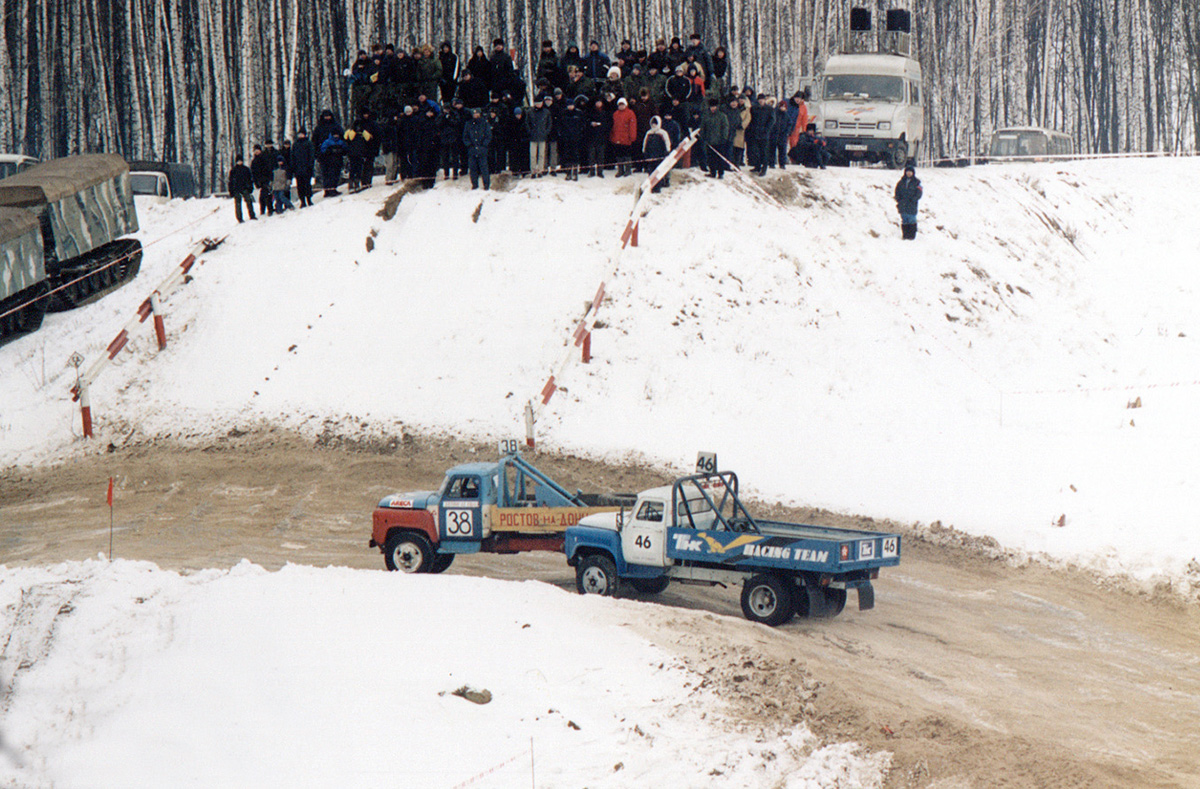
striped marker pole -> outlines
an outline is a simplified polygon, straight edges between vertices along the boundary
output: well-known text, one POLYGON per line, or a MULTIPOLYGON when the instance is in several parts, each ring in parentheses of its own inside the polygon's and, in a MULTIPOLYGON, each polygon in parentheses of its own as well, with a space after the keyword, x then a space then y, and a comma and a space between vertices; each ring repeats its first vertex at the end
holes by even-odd
POLYGON ((84 436, 90 439, 93 435, 92 418, 88 388, 121 350, 125 348, 134 330, 152 316, 158 349, 163 351, 168 344, 161 302, 189 280, 192 268, 199 262, 197 256, 217 248, 225 239, 215 239, 204 239, 196 244, 185 258, 138 307, 135 314, 106 347, 104 352, 77 381, 72 388, 72 400, 80 402, 84 436))
POLYGON ((614 256, 614 261, 606 279, 601 282, 588 308, 572 330, 573 343, 568 344, 567 351, 549 376, 539 394, 537 403, 531 399, 526 406, 527 445, 533 447, 533 426, 537 415, 548 403, 558 388, 558 379, 574 359, 574 348, 579 348, 581 363, 591 363, 591 335, 596 323, 598 312, 606 296, 606 282, 616 274, 620 264, 620 256, 627 247, 638 247, 640 218, 645 213, 645 205, 654 186, 665 177, 698 141, 698 130, 695 130, 678 145, 644 180, 638 187, 633 208, 619 238, 619 245, 614 256))

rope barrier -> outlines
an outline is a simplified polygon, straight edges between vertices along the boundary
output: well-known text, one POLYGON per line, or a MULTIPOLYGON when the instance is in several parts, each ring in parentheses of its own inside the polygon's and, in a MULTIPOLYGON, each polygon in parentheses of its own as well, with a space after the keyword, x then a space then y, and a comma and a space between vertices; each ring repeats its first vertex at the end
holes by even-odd
POLYGON ((148 247, 152 246, 202 221, 207 219, 220 210, 219 206, 208 213, 167 233, 156 239, 142 245, 141 249, 127 253, 81 276, 60 285, 43 294, 34 297, 0 314, 0 319, 6 317, 79 282, 84 279, 114 266, 143 251, 148 247))
POLYGON ((1200 156, 1200 151, 1162 152, 1149 151, 1145 152, 1091 153, 1050 155, 1023 155, 998 157, 992 157, 980 154, 968 156, 950 156, 921 160, 922 166, 937 166, 941 164, 948 164, 957 167, 991 164, 1016 163, 1028 163, 1117 159, 1150 158, 1187 158, 1200 156))
POLYGON ((515 762, 519 759, 531 753, 531 748, 525 748, 503 761, 455 785, 452 789, 464 789, 497 772, 515 762))
MULTIPOLYGON (((493 173, 489 172, 489 178, 507 175, 512 177, 539 176, 553 176, 567 172, 569 168, 575 167, 582 171, 598 166, 603 169, 614 169, 619 163, 590 163, 582 162, 572 165, 564 165, 561 161, 553 168, 548 166, 543 170, 539 171, 529 170, 515 170, 506 169, 493 173)), ((439 180, 436 174, 432 176, 418 176, 407 178, 399 178, 393 183, 408 182, 435 182, 439 180)), ((641 165, 660 161, 656 158, 631 159, 627 162, 631 165, 641 165)), ((467 178, 467 168, 463 166, 457 177, 467 178)), ((447 176, 443 176, 441 180, 446 180, 447 176)), ((447 169, 439 167, 438 171, 447 169)), ((378 176, 373 174, 373 180, 378 176)))

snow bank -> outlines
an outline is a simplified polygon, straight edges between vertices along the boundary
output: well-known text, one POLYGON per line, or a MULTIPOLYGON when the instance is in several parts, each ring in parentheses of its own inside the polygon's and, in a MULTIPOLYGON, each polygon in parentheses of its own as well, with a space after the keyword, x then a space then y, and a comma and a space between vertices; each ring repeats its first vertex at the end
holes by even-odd
POLYGON ((701 678, 623 626, 633 617, 652 622, 656 606, 574 595, 541 583, 290 566, 274 574, 245 562, 232 569, 181 576, 144 563, 92 561, 29 569, 0 569, 0 615, 8 638, 0 660, 5 706, 0 784, 19 786, 409 786, 413 787, 530 786, 533 772, 538 787, 769 786, 830 785, 835 776, 854 776, 854 786, 878 786, 887 767, 887 755, 861 756, 852 745, 821 749, 804 726, 785 732, 741 732, 729 727, 710 691, 698 689, 701 678), (452 693, 464 686, 490 693, 491 701, 479 705, 452 693))
MULTIPOLYGON (((743 183, 683 177, 656 199, 642 224, 641 245, 624 256, 593 339, 594 364, 570 369, 537 428, 541 445, 618 461, 634 456, 668 468, 684 469, 698 448, 712 450, 760 497, 912 522, 941 522, 971 534, 995 537, 1005 548, 1156 581, 1200 585, 1200 533, 1189 527, 1200 483, 1199 346, 1200 237, 1193 231, 1200 160, 1186 159, 995 166, 925 172, 920 237, 901 243, 890 193, 896 174, 874 169, 828 170, 764 179, 772 198, 743 183)), ((43 330, 0 351, 0 463, 43 462, 77 450, 78 412, 67 396, 73 373, 63 365, 73 349, 93 357, 196 237, 231 233, 169 307, 170 349, 159 355, 144 334, 92 390, 101 441, 131 434, 206 437, 266 420, 310 430, 393 433, 414 429, 490 438, 523 435, 522 406, 538 392, 612 260, 615 239, 632 202, 632 181, 543 179, 500 192, 470 192, 461 181, 406 197, 390 222, 377 216, 384 189, 319 204, 312 210, 235 226, 227 203, 204 201, 141 208, 146 241, 177 232, 149 249, 138 282, 90 307, 49 318, 43 330)))

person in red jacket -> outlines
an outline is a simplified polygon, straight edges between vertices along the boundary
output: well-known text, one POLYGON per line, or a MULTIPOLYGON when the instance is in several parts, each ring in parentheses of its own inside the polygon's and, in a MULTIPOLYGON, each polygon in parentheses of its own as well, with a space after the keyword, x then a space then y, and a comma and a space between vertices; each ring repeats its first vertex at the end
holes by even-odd
POLYGON ((623 97, 618 100, 617 109, 614 113, 610 141, 612 143, 617 164, 617 177, 623 177, 631 174, 632 169, 631 165, 632 149, 637 140, 637 119, 635 114, 628 106, 627 100, 623 97))

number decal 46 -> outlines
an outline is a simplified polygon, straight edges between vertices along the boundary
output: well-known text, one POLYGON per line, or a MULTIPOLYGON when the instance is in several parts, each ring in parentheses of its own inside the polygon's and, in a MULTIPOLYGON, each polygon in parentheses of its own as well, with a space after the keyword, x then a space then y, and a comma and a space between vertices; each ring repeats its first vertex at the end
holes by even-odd
POLYGON ((652 546, 652 542, 650 537, 645 535, 638 535, 635 539, 634 544, 636 547, 644 549, 650 549, 652 546))
POLYGON ((893 537, 891 538, 885 538, 881 544, 881 555, 884 557, 894 557, 898 555, 898 539, 893 537))

